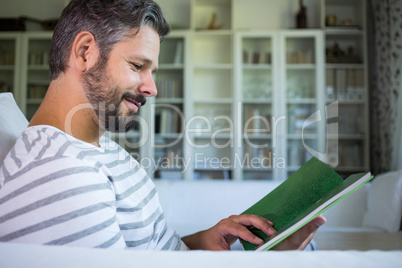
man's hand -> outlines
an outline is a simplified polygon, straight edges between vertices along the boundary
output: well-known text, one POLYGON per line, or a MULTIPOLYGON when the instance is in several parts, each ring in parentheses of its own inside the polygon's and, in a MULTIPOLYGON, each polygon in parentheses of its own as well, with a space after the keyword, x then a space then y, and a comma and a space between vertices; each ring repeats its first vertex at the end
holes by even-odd
POLYGON ((260 229, 269 236, 273 235, 276 231, 272 228, 273 223, 262 217, 254 215, 233 215, 228 218, 222 220, 210 229, 182 238, 183 242, 192 250, 230 250, 230 247, 239 237, 251 243, 258 244, 262 243, 263 241, 248 230, 246 226, 253 226, 256 228, 260 229))
POLYGON ((310 222, 290 236, 274 247, 273 246, 272 250, 301 250, 305 249, 307 245, 311 242, 315 233, 321 225, 325 224, 326 220, 323 216, 319 216, 310 222))
MULTIPOLYGON (((273 224, 265 218, 254 215, 241 215, 237 216, 233 215, 226 219, 221 220, 218 224, 207 230, 182 238, 183 242, 192 250, 230 250, 230 246, 239 238, 257 245, 261 244, 263 241, 248 230, 246 226, 253 226, 256 228, 260 229, 269 236, 272 236, 276 231, 272 228, 273 224)), ((304 249, 311 241, 315 233, 319 227, 326 222, 326 218, 320 216, 315 219, 293 234, 272 249, 277 250, 289 250, 304 249)))

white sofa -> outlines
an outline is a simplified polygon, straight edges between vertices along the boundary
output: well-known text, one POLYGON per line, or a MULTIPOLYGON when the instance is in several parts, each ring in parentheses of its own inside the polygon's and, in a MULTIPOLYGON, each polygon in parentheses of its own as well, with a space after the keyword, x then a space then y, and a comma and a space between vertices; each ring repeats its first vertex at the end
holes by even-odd
POLYGON ((162 251, 158 252, 150 251, 108 250, 100 249, 75 248, 56 246, 41 246, 0 243, 0 267, 11 268, 19 268, 23 267, 34 268, 87 268, 91 267, 102 268, 120 267, 125 268, 132 267, 157 268, 161 267, 166 268, 262 268, 270 267, 291 268, 310 268, 314 267, 325 268, 400 268, 402 261, 402 251, 316 251, 304 252, 300 251, 266 252, 247 252, 241 251, 233 252, 213 252, 209 251, 171 252, 162 251))
MULTIPOLYGON (((319 229, 315 239, 320 249, 354 249, 358 250, 379 249, 402 249, 402 234, 400 230, 402 207, 402 172, 391 172, 377 176, 372 183, 367 183, 323 214, 327 219, 327 223, 319 229), (381 243, 377 243, 378 238, 381 238, 381 243)), ((162 181, 156 180, 155 183, 157 187, 161 204, 168 222, 179 234, 183 236, 211 227, 220 220, 233 214, 240 214, 281 183, 274 181, 216 181, 212 180, 200 181, 162 181)), ((239 249, 238 243, 234 248, 239 249)))

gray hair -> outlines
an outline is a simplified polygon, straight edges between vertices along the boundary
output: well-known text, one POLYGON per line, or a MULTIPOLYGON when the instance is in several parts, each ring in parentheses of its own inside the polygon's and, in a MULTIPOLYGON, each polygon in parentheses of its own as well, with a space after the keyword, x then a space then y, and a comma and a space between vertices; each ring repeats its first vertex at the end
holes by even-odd
POLYGON ((113 47, 117 42, 122 41, 133 35, 135 29, 134 35, 138 33, 142 25, 147 25, 155 29, 159 35, 161 43, 166 35, 170 32, 170 27, 161 9, 158 4, 151 0, 71 0, 70 4, 64 9, 53 35, 50 56, 50 81, 56 79, 59 75, 67 70, 67 65, 73 43, 77 34, 83 31, 88 31, 92 33, 97 43, 100 53, 101 61, 106 62, 109 54, 113 47))

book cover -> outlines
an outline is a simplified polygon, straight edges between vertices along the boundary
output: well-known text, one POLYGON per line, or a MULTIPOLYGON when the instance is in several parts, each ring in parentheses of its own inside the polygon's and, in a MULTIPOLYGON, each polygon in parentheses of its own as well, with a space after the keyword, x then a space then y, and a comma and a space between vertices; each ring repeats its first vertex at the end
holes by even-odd
POLYGON ((254 250, 261 251, 270 249, 282 241, 336 203, 363 184, 372 179, 371 173, 361 173, 350 176, 344 180, 331 168, 316 158, 313 157, 285 181, 255 204, 241 214, 254 214, 264 217, 273 222, 274 227, 277 231, 274 236, 269 237, 260 230, 253 228, 249 228, 253 233, 265 241, 263 245, 255 245, 246 241, 241 240, 242 245, 245 250, 254 250))

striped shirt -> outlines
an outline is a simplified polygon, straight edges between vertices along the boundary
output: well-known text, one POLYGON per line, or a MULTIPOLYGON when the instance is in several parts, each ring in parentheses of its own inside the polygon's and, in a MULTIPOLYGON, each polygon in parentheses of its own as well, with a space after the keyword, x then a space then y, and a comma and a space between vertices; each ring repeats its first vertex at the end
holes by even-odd
POLYGON ((124 149, 109 139, 103 137, 100 142, 101 146, 97 147, 81 141, 51 126, 34 126, 25 130, 21 135, 0 168, 0 241, 49 245, 59 245, 101 248, 120 248, 152 250, 177 250, 186 248, 177 233, 167 226, 158 198, 154 184, 145 171, 124 149))

